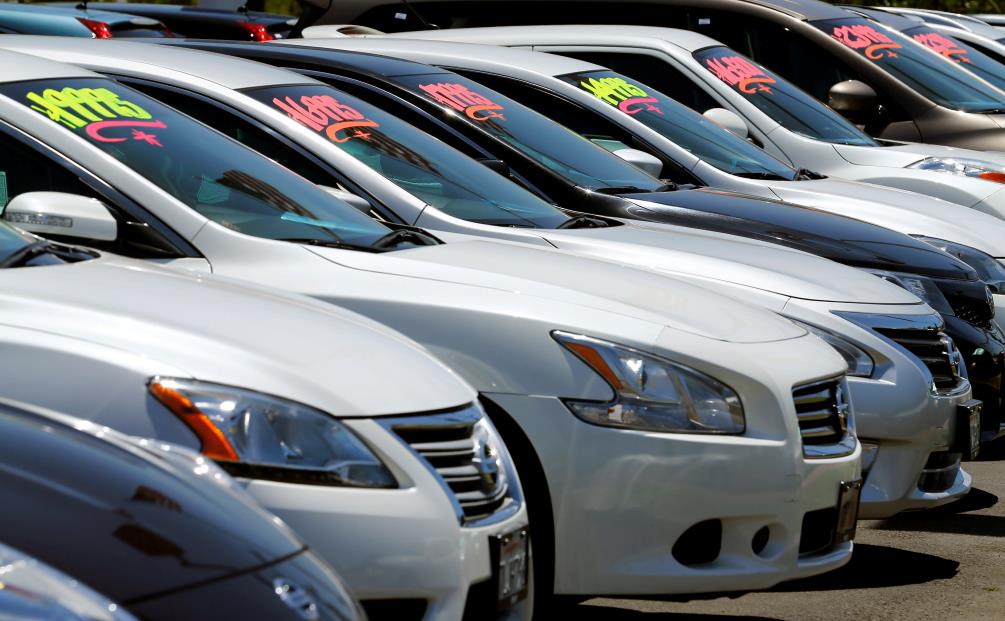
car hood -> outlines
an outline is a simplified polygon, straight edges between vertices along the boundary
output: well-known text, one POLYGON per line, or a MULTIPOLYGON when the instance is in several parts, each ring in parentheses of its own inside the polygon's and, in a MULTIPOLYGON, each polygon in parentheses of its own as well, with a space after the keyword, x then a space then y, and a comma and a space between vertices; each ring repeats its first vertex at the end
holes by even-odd
POLYGON ((717 340, 742 343, 775 341, 801 336, 804 330, 765 310, 753 308, 702 288, 659 274, 612 262, 595 260, 556 250, 540 249, 522 244, 469 238, 470 240, 387 253, 377 265, 369 254, 314 247, 307 249, 342 266, 371 271, 379 264, 379 273, 441 281, 553 300, 626 316, 717 340))
MULTIPOLYGON (((871 184, 838 179, 771 183, 771 188, 782 200, 867 221, 873 224, 911 235, 923 235, 958 242, 978 249, 995 257, 1005 257, 1005 222, 996 217, 965 206, 909 191, 871 184)), ((995 184, 988 183, 993 193, 995 184)))
MULTIPOLYGON (((1005 154, 944 146, 918 143, 890 143, 880 147, 865 147, 853 145, 832 144, 834 148, 841 157, 852 164, 884 166, 902 168, 929 157, 969 158, 987 161, 1005 167, 1005 154)), ((952 176, 946 175, 947 182, 951 183, 952 176)))
POLYGON ((0 524, 0 539, 77 578, 112 599, 123 602, 224 577, 291 555, 304 547, 283 524, 258 506, 216 467, 184 449, 148 443, 149 448, 110 429, 42 410, 4 401, 0 403, 0 502, 9 509, 0 524))
MULTIPOLYGON (((645 209, 656 213, 632 213, 641 219, 655 220, 661 216, 674 220, 674 224, 693 226, 785 245, 852 266, 876 269, 911 272, 941 278, 976 278, 973 270, 961 262, 929 245, 898 232, 855 219, 804 206, 813 195, 810 191, 800 205, 707 188, 694 190, 627 195, 645 209)), ((873 210, 880 208, 873 203, 873 210)))
POLYGON ((243 387, 301 402, 338 416, 366 416, 435 410, 466 404, 476 398, 474 391, 415 342, 360 315, 314 300, 219 278, 172 271, 106 255, 99 259, 67 265, 43 266, 0 270, 0 302, 4 310, 1 323, 54 333, 153 359, 194 378, 243 387))
POLYGON ((772 243, 704 230, 638 221, 632 221, 625 225, 606 228, 544 231, 544 237, 559 248, 636 263, 641 266, 684 276, 727 282, 792 298, 821 301, 878 304, 914 304, 919 302, 912 294, 873 275, 827 259, 772 243))

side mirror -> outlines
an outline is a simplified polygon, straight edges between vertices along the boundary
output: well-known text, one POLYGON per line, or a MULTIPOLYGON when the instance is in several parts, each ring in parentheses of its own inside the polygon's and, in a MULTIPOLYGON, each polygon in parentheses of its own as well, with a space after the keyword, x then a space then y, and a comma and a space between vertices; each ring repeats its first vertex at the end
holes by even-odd
POLYGON ((39 191, 23 193, 14 197, 2 210, 3 219, 27 231, 43 236, 69 237, 100 241, 115 241, 118 235, 117 222, 105 204, 96 199, 69 193, 39 191))
POLYGON ((663 162, 659 159, 652 155, 643 151, 631 148, 624 148, 613 151, 614 154, 624 160, 656 178, 660 178, 663 168, 663 162))
POLYGON ((320 188, 331 195, 347 203, 358 210, 369 215, 372 208, 371 204, 364 198, 350 192, 328 186, 319 185, 320 188))
POLYGON ((703 116, 710 121, 740 138, 746 140, 749 134, 749 128, 745 121, 737 114, 730 110, 723 108, 712 108, 703 112, 703 116))
POLYGON ((828 105, 850 121, 857 124, 865 124, 871 121, 877 110, 878 100, 875 90, 867 84, 857 80, 847 80, 836 84, 831 87, 828 94, 828 105))

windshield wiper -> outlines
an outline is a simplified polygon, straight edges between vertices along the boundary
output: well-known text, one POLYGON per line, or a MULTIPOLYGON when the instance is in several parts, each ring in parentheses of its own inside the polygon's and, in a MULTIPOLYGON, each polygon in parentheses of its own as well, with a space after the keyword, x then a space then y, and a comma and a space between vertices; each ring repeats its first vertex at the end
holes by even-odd
POLYGON ((611 225, 607 221, 600 218, 584 215, 572 217, 555 228, 560 229, 606 228, 611 225))
POLYGON ((791 180, 780 175, 773 173, 761 171, 756 172, 744 172, 732 173, 737 177, 754 179, 765 180, 778 180, 787 181, 791 180))
POLYGON ((678 189, 678 185, 674 183, 667 183, 655 188, 649 189, 641 188, 634 186, 611 186, 592 189, 593 191, 601 194, 616 195, 624 194, 661 192, 674 191, 678 189))
POLYGON ((433 237, 419 230, 404 228, 394 230, 379 238, 371 244, 371 248, 385 250, 392 249, 403 243, 410 243, 421 246, 425 246, 438 245, 440 242, 433 237))
POLYGON ((67 248, 59 245, 47 240, 39 240, 22 247, 12 253, 0 261, 0 269, 16 267, 23 265, 32 259, 41 255, 50 253, 59 255, 67 248))
POLYGON ((805 180, 817 180, 826 178, 826 175, 804 168, 797 169, 796 179, 805 180))
POLYGON ((343 249, 371 252, 377 252, 375 248, 365 245, 351 244, 343 241, 335 240, 324 240, 313 238, 282 238, 278 241, 284 241, 292 243, 296 243, 314 246, 343 249))

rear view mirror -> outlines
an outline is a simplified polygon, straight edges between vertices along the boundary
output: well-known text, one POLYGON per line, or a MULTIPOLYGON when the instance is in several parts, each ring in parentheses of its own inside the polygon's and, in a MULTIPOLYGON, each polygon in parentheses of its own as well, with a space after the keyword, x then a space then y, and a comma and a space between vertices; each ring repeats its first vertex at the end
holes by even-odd
POLYGON ((100 241, 115 241, 118 234, 116 220, 105 204, 98 200, 80 195, 57 192, 39 192, 22 193, 14 197, 2 210, 3 219, 27 231, 43 236, 69 237, 100 241))
POLYGON ((657 178, 661 177, 663 166, 662 161, 654 156, 643 151, 631 148, 626 148, 613 151, 614 154, 647 173, 657 178))
POLYGON ((732 111, 724 108, 712 108, 702 113, 705 118, 740 138, 746 140, 749 134, 749 129, 746 123, 739 115, 732 111))
POLYGON ((868 85, 858 80, 847 80, 833 85, 828 94, 828 105, 850 121, 860 125, 864 125, 871 121, 877 110, 877 95, 874 89, 868 85))
POLYGON ((329 186, 319 185, 320 188, 329 194, 347 203, 358 210, 369 215, 372 208, 371 204, 364 198, 350 192, 329 186))

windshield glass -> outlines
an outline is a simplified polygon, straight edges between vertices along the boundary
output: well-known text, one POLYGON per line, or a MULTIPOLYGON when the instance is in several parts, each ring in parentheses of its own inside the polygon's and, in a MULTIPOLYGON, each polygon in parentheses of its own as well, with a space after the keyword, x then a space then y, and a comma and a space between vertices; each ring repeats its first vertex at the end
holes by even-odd
POLYGON ((4 222, 0 220, 0 264, 4 263, 10 257, 22 249, 39 240, 36 238, 25 234, 4 222))
POLYGON ((928 48, 955 62, 961 67, 971 72, 1001 89, 1005 88, 1005 66, 976 49, 961 41, 944 35, 924 24, 914 28, 904 30, 904 33, 928 48))
POLYGON ((312 240, 368 246, 391 231, 386 227, 295 174, 221 134, 136 91, 110 80, 83 78, 10 83, 0 86, 0 93, 32 109, 104 151, 194 210, 230 229, 250 235, 281 240, 312 240))
POLYGON ((831 143, 867 146, 879 146, 875 141, 831 109, 786 80, 727 47, 717 46, 695 52, 693 56, 699 64, 764 113, 783 127, 800 135, 831 143))
POLYGON ((464 120, 515 148, 576 185, 592 189, 631 187, 646 191, 655 190, 663 186, 662 182, 559 124, 503 95, 457 74, 444 74, 401 76, 391 78, 416 93, 435 101, 448 110, 461 113, 464 120))
POLYGON ((563 80, 589 93, 599 100, 616 108, 646 125, 704 161, 730 174, 769 176, 792 181, 797 175, 795 170, 776 160, 748 142, 730 133, 692 110, 650 87, 609 70, 600 70, 559 76, 563 80))
POLYGON ((969 112, 989 112, 1005 109, 1005 96, 997 93, 971 74, 948 63, 932 62, 928 53, 903 35, 889 30, 860 16, 841 19, 810 22, 815 26, 868 60, 880 66, 887 72, 930 100, 948 108, 969 112))
POLYGON ((569 220, 565 214, 514 183, 437 139, 390 114, 355 97, 326 85, 291 85, 247 90, 248 95, 279 110, 320 135, 425 202, 457 218, 493 225, 553 228, 569 220))

